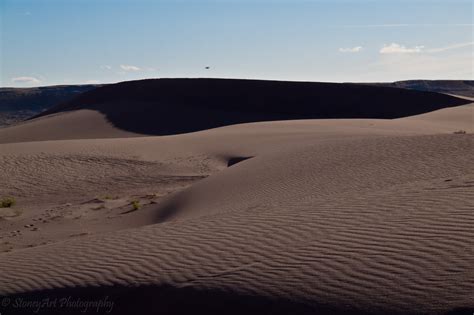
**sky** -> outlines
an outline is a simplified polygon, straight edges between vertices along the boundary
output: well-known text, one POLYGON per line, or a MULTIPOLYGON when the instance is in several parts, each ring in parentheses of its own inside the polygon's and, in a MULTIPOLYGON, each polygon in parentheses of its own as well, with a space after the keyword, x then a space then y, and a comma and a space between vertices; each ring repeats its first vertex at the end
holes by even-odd
POLYGON ((146 0, 0 0, 0 86, 24 87, 64 84, 107 83, 148 78, 193 77, 238 78, 335 82, 384 82, 412 79, 473 79, 474 41, 474 9, 472 0, 354 0, 350 1, 328 0, 301 1, 297 0, 193 0, 156 1, 146 0))

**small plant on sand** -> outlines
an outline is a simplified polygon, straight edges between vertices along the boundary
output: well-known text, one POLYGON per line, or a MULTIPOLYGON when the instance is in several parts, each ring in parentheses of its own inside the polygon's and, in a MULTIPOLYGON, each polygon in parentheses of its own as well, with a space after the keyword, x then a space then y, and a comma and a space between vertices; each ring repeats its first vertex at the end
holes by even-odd
POLYGON ((119 198, 118 196, 106 195, 102 198, 105 200, 115 200, 119 198))
POLYGON ((466 131, 464 130, 457 130, 459 131, 455 131, 454 134, 466 134, 466 131))
POLYGON ((131 202, 131 203, 133 210, 137 210, 140 209, 141 206, 139 201, 135 200, 131 202))
POLYGON ((0 199, 0 208, 9 208, 15 205, 16 202, 14 198, 12 197, 4 197, 0 199))

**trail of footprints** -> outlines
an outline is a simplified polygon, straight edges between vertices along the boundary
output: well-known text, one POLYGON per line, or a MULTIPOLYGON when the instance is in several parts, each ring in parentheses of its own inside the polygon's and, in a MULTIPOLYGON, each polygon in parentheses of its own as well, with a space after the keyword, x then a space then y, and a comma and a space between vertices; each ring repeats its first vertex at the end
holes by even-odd
MULTIPOLYGON (((142 209, 147 206, 156 204, 160 198, 172 192, 170 191, 163 193, 151 193, 140 195, 133 195, 125 197, 115 196, 104 196, 100 198, 96 197, 76 204, 68 203, 53 207, 49 207, 38 214, 25 221, 21 227, 16 226, 15 229, 3 232, 2 230, 9 229, 6 226, 0 227, 0 253, 13 251, 19 247, 16 240, 26 237, 28 233, 42 231, 47 233, 45 225, 66 220, 90 219, 91 214, 96 215, 98 211, 103 211, 104 218, 109 219, 113 219, 142 209)), ((69 237, 74 238, 90 235, 91 232, 70 233, 69 237)), ((42 242, 35 244, 27 244, 21 247, 34 247, 55 242, 55 239, 50 241, 42 242)))

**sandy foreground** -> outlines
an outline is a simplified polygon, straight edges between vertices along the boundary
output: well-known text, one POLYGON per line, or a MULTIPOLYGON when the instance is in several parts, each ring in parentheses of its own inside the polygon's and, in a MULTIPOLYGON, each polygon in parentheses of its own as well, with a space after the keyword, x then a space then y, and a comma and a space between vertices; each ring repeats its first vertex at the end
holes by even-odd
POLYGON ((180 135, 142 137, 113 127, 102 114, 92 110, 66 112, 0 130, 0 196, 15 196, 17 203, 13 208, 0 208, 0 294, 2 314, 35 312, 46 313, 102 312, 167 314, 204 311, 208 313, 357 314, 472 314, 474 305, 474 107, 474 103, 399 119, 370 119, 294 120, 240 124, 180 135), (104 302, 103 306, 63 305, 29 304, 46 298, 104 302), (90 122, 78 137, 76 121, 90 122))

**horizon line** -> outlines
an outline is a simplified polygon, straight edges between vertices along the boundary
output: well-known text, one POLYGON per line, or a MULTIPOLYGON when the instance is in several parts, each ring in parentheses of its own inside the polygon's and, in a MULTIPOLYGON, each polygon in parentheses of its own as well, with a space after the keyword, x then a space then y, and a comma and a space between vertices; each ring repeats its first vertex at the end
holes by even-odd
POLYGON ((320 81, 298 80, 267 79, 253 78, 246 78, 224 77, 162 77, 160 78, 146 78, 140 79, 119 81, 115 82, 93 83, 83 83, 61 84, 55 84, 19 87, 17 86, 0 86, 0 89, 28 89, 50 87, 73 86, 87 86, 85 85, 99 86, 117 84, 127 82, 150 80, 170 79, 174 79, 178 80, 183 79, 203 79, 226 80, 239 80, 262 81, 294 82, 322 83, 356 84, 382 84, 402 82, 415 81, 470 81, 474 82, 474 79, 406 79, 390 81, 320 81))

